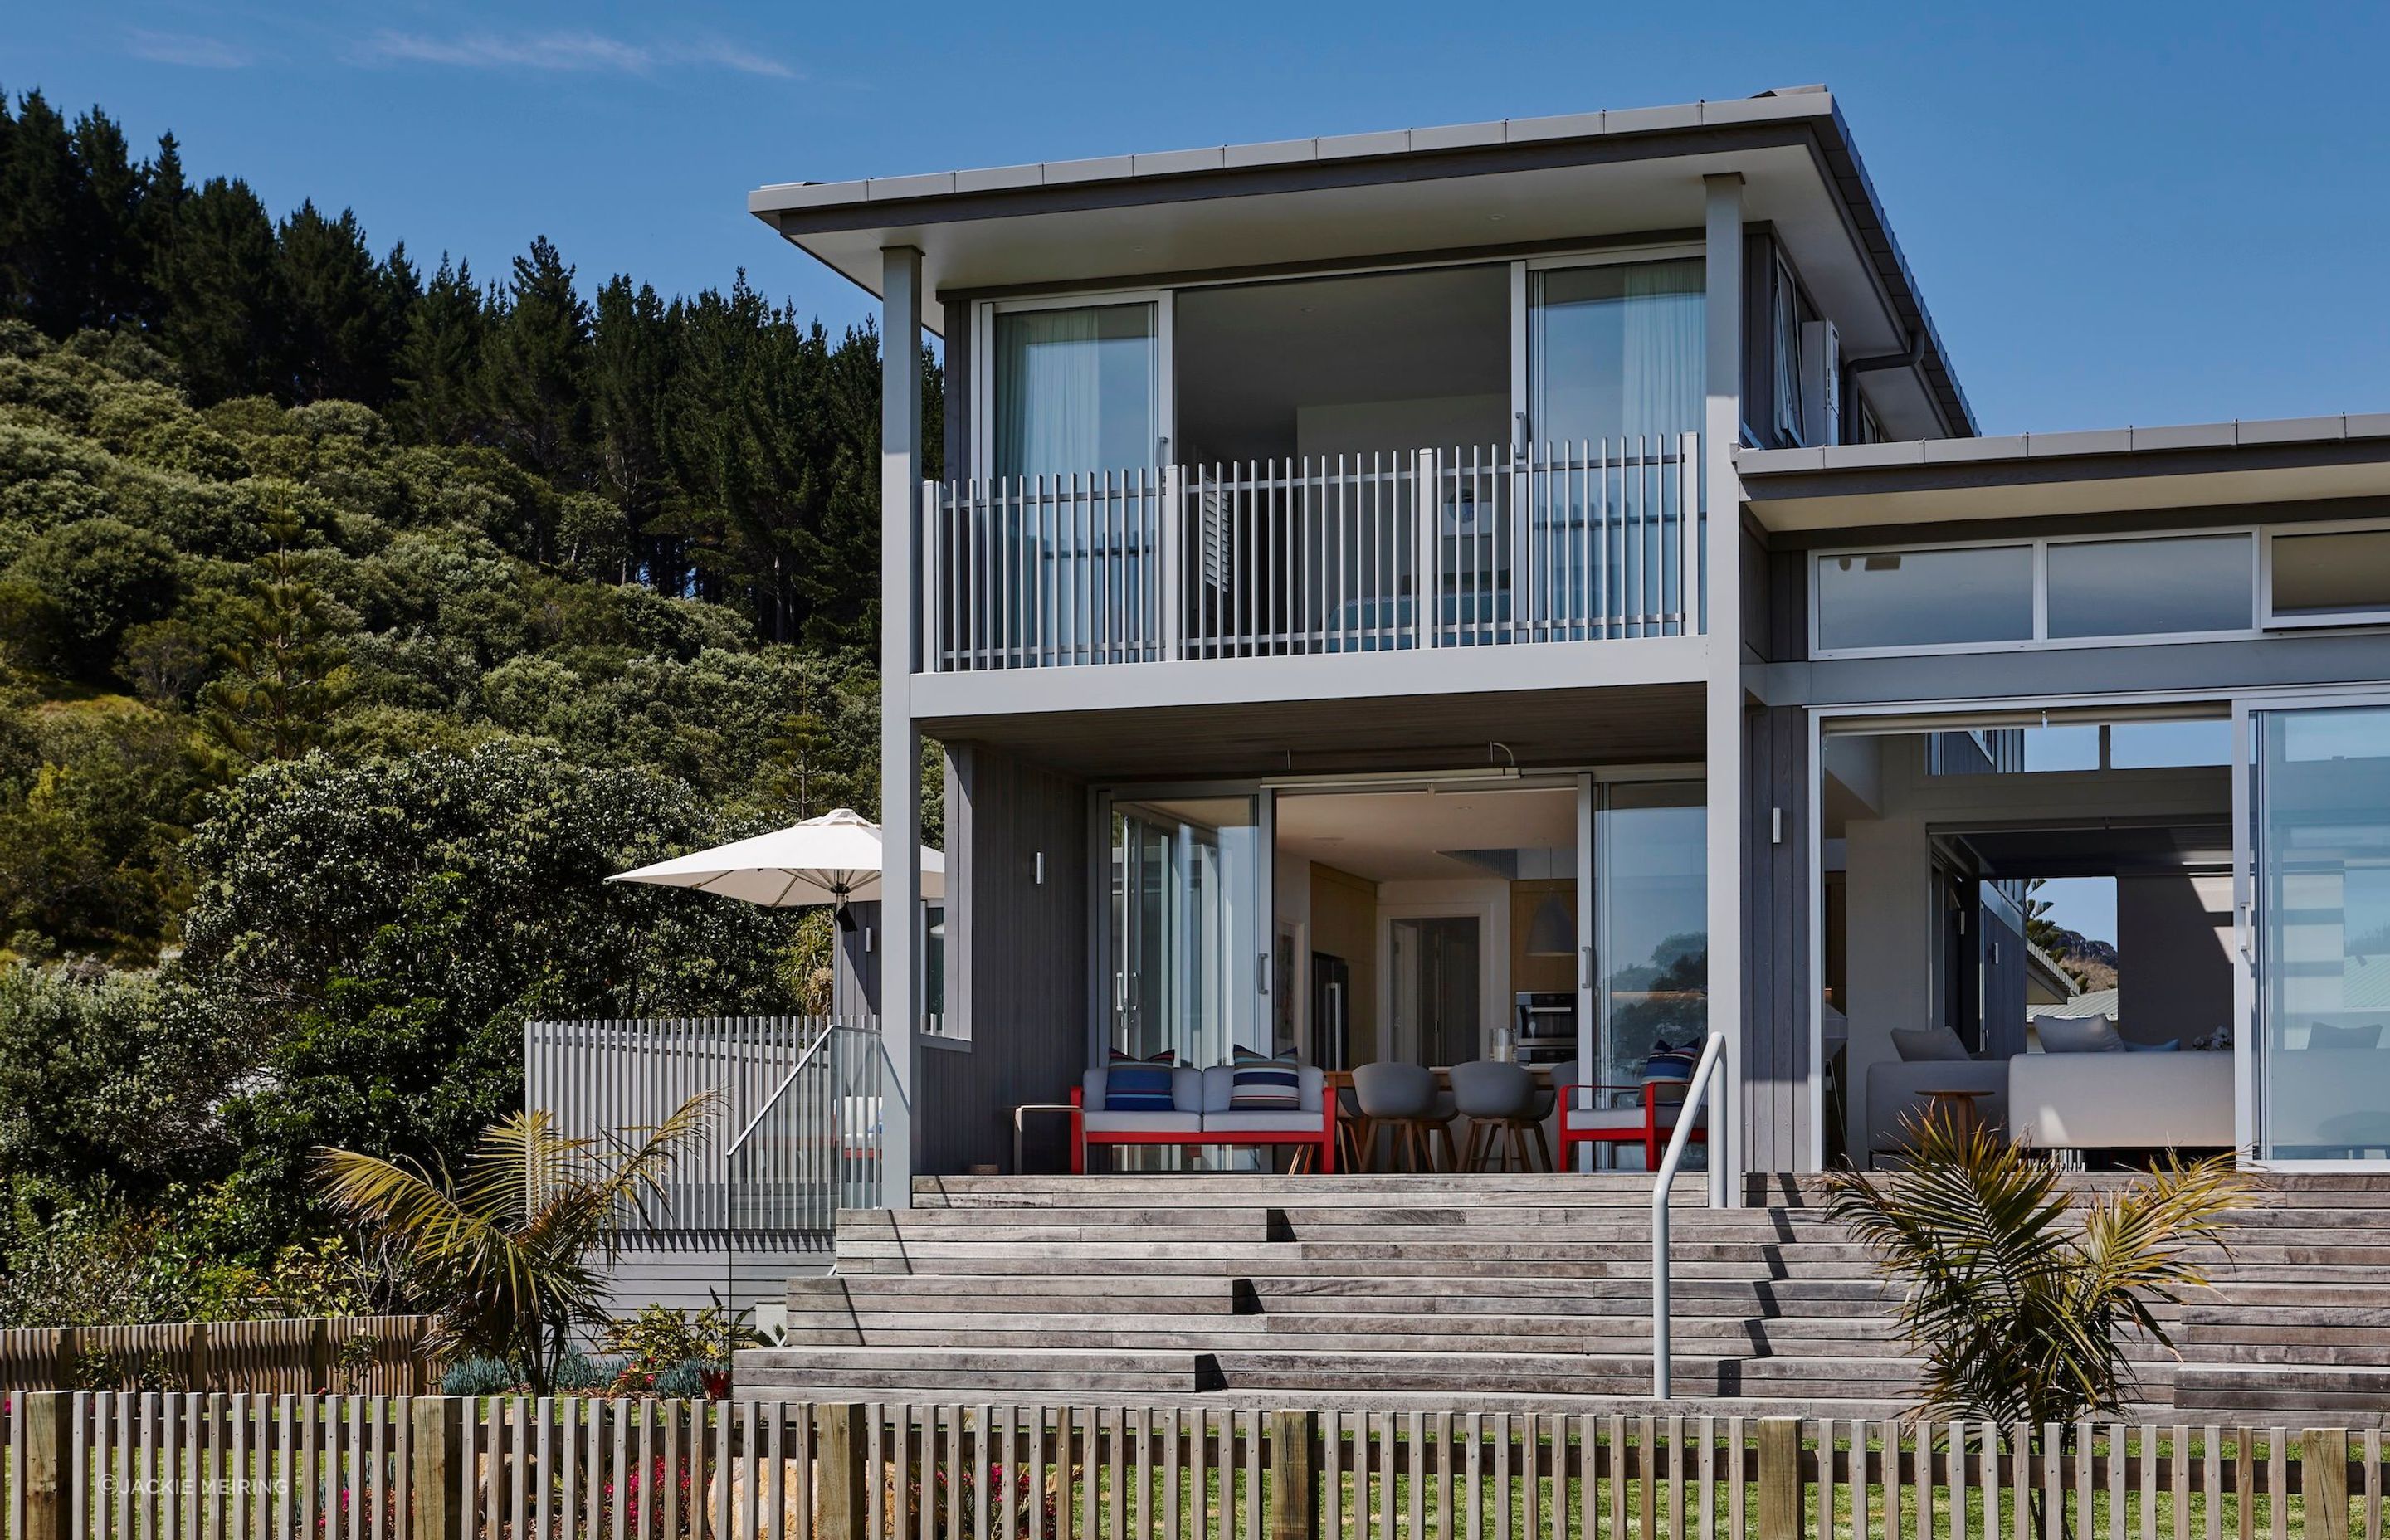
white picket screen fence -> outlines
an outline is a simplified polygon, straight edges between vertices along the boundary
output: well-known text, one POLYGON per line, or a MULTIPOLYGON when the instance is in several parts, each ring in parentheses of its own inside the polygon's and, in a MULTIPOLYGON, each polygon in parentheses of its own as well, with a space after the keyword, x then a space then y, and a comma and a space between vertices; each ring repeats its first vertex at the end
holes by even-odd
POLYGON ((2383 1445, 2378 1428, 2302 1430, 2105 1423, 2030 1429, 1840 1419, 1581 1411, 1256 1410, 1209 1405, 819 1405, 764 1400, 150 1395, 44 1392, 10 1397, 7 1414, 7 1533, 19 1540, 2384 1540, 2383 1445))
POLYGON ((693 1095, 711 1091, 719 1098, 713 1121, 664 1179, 664 1204, 651 1216, 660 1234, 681 1236, 821 1236, 833 1232, 838 1209, 880 1206, 882 1049, 877 1019, 867 1016, 535 1020, 525 1027, 525 1106, 549 1110, 565 1136, 619 1142, 655 1125, 693 1095))
POLYGON ((1422 451, 923 484, 921 623, 924 667, 947 672, 1687 635, 1703 630, 1703 525, 1698 435, 1612 442, 1422 451))

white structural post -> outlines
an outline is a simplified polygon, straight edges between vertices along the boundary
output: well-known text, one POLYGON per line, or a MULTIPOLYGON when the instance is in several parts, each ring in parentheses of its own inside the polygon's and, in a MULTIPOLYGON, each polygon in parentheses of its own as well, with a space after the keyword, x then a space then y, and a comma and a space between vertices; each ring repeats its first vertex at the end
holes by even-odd
POLYGON ((1711 1030, 1725 1033, 1720 1100, 1714 1102, 1708 1149, 1713 1205, 1741 1206, 1743 1165, 1743 1058, 1745 973, 1743 922, 1745 760, 1740 589, 1740 498, 1733 456, 1741 430, 1743 186, 1739 173, 1705 176, 1705 401, 1703 450, 1707 508, 1706 762, 1706 841, 1708 996, 1711 1030))
POLYGON ((882 452, 881 815, 883 860, 880 963, 882 1200, 891 1208, 909 1208, 914 1153, 920 905, 920 739, 910 711, 909 682, 919 661, 919 497, 922 468, 921 331, 922 255, 915 247, 891 247, 882 250, 882 452))

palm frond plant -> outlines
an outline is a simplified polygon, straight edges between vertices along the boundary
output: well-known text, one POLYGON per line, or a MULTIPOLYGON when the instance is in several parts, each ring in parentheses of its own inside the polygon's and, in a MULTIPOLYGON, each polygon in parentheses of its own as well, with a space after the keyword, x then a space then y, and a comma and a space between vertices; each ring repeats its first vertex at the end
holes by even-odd
POLYGON ((501 1361, 538 1393, 547 1393, 579 1328, 603 1322, 607 1272, 627 1236, 654 1229, 669 1204, 663 1177, 713 1123, 716 1099, 709 1093, 691 1097, 661 1123, 607 1140, 564 1136, 545 1110, 515 1114, 487 1128, 456 1173, 329 1148, 318 1152, 318 1169, 328 1203, 398 1257, 414 1288, 431 1303, 440 1319, 433 1344, 446 1354, 467 1354, 501 1361))
POLYGON ((2027 1429, 2030 1442, 2049 1424, 2069 1429, 2078 1418, 2119 1414, 2139 1390, 2125 1335, 2135 1332, 2171 1353, 2176 1348, 2155 1307, 2209 1284, 2206 1259, 2223 1253, 2222 1220, 2249 1190, 2227 1155, 2186 1164, 2175 1159, 2121 1188, 2077 1202, 2062 1186, 2057 1168, 1990 1129, 1927 1114, 1904 1123, 1906 1169, 1879 1176, 1847 1170, 1827 1176, 1828 1213, 1874 1253, 1880 1270, 1898 1293, 1896 1324, 1921 1359, 1915 1414, 1924 1418, 1985 1420, 2027 1429))

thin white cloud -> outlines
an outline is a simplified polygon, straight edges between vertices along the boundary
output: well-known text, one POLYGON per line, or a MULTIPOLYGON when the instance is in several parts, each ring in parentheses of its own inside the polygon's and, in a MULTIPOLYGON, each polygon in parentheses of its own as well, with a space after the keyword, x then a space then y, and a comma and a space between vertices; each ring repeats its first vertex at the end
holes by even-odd
POLYGON ((132 55, 148 61, 191 68, 226 70, 244 68, 253 60, 246 50, 218 39, 189 34, 135 30, 129 34, 127 45, 132 55))
POLYGON ((794 71, 781 62, 717 39, 653 44, 636 43, 590 32, 559 31, 511 34, 478 32, 445 37, 385 30, 375 34, 358 52, 366 62, 406 62, 484 70, 525 70, 548 72, 601 72, 643 75, 672 67, 709 67, 781 78, 793 78, 794 71))

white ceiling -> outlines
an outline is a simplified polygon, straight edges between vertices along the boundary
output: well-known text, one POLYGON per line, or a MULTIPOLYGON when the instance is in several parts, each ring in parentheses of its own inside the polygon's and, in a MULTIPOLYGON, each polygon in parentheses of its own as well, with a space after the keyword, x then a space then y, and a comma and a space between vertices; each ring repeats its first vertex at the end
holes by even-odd
POLYGON ((1576 794, 1573 787, 1348 793, 1279 793, 1276 805, 1279 851, 1376 880, 1489 879, 1487 866, 1438 853, 1458 851, 1573 849, 1576 831, 1576 794))

